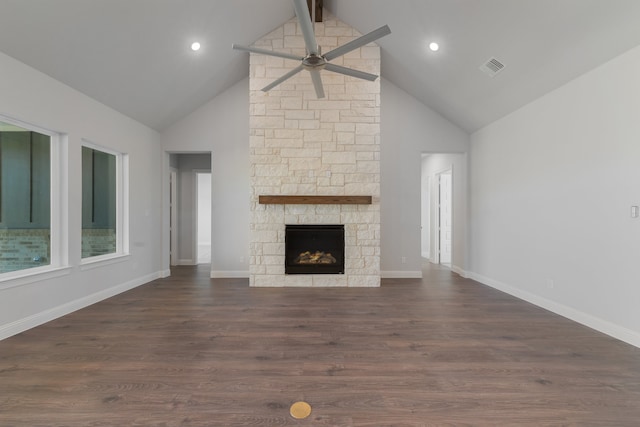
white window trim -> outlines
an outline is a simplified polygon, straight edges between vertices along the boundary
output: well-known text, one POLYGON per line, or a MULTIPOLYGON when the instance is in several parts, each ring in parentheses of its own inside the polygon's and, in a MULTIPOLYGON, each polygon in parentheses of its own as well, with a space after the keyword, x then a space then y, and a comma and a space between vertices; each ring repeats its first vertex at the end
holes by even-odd
POLYGON ((116 251, 113 253, 84 258, 82 258, 80 263, 83 270, 111 264, 126 259, 130 255, 129 250, 129 157, 127 153, 123 153, 91 142, 83 138, 81 142, 81 148, 85 147, 93 149, 109 154, 114 155, 116 159, 116 251))
POLYGON ((122 254, 112 253, 114 254, 108 254, 91 257, 84 258, 81 264, 80 269, 82 271, 84 271, 108 265, 110 265, 125 261, 130 258, 130 254, 126 253, 122 254))
POLYGON ((49 265, 19 270, 0 274, 0 290, 23 285, 68 274, 70 270, 68 259, 68 178, 67 155, 68 139, 66 135, 52 130, 46 129, 30 123, 15 119, 0 114, 0 121, 43 134, 50 137, 50 249, 50 261, 49 265))

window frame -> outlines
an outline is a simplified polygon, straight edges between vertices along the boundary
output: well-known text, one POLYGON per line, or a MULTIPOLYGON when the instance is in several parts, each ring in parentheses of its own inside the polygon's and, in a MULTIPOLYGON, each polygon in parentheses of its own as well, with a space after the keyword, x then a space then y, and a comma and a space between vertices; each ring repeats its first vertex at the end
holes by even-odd
POLYGON ((68 169, 66 164, 67 138, 65 134, 0 114, 0 121, 28 130, 49 136, 50 140, 50 224, 49 228, 50 238, 50 263, 46 265, 18 270, 4 273, 0 273, 0 290, 61 276, 70 273, 68 253, 68 190, 66 185, 68 181, 68 169))
MULTIPOLYGON (((126 260, 130 256, 129 247, 129 169, 129 161, 128 154, 92 142, 83 138, 79 147, 80 153, 84 147, 115 156, 116 175, 116 250, 112 253, 83 258, 80 254, 80 260, 81 270, 85 270, 126 260)), ((82 218, 82 203, 80 203, 80 218, 82 218)), ((82 222, 80 222, 80 235, 82 235, 82 222)), ((80 242, 80 250, 82 246, 82 242, 80 242)))

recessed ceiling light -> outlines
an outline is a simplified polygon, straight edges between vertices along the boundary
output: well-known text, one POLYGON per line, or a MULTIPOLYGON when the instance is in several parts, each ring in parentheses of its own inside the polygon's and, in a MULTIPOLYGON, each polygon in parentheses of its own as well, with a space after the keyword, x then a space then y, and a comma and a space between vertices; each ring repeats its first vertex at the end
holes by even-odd
POLYGON ((198 51, 201 47, 200 43, 199 42, 195 42, 191 44, 191 49, 194 51, 198 51))
POLYGON ((434 52, 438 51, 439 49, 439 44, 435 42, 431 42, 429 45, 429 49, 434 52))

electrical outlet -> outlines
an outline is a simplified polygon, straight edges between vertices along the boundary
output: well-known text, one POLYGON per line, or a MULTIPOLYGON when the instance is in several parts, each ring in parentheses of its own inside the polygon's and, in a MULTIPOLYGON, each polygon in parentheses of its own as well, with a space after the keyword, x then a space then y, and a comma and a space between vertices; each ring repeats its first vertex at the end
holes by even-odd
POLYGON ((244 257, 240 257, 239 260, 240 263, 244 263, 245 258, 244 257))
POLYGON ((554 289, 555 287, 555 283, 553 279, 547 279, 547 288, 550 289, 554 289))
POLYGON ((406 264, 407 260, 407 258, 405 257, 401 257, 401 262, 402 264, 406 264))

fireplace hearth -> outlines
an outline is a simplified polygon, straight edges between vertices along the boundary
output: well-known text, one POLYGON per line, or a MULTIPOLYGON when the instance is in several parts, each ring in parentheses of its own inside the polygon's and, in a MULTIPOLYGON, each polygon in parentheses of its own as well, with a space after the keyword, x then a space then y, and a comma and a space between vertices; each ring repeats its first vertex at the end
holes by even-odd
POLYGON ((345 256, 344 225, 286 225, 285 232, 285 274, 344 274, 345 256))

